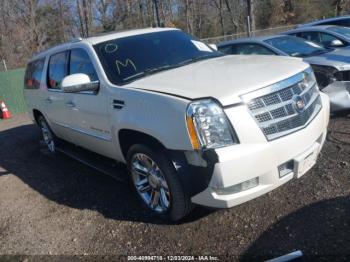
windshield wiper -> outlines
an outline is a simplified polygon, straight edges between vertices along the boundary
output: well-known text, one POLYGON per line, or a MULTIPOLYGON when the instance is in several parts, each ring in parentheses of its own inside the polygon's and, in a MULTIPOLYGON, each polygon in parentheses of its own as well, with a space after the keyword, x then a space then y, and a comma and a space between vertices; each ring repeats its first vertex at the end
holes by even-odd
POLYGON ((179 63, 182 67, 182 65, 186 65, 192 63, 197 62, 199 61, 208 59, 213 58, 224 56, 223 54, 217 54, 215 55, 208 55, 204 56, 196 57, 186 60, 183 61, 179 63))
POLYGON ((142 77, 146 76, 163 71, 176 68, 189 64, 199 61, 204 60, 211 58, 223 56, 224 55, 218 54, 220 55, 209 55, 197 57, 192 58, 173 65, 166 65, 154 68, 147 69, 138 73, 125 78, 122 80, 125 82, 129 81, 133 79, 142 77))
POLYGON ((123 79, 123 81, 127 81, 132 79, 142 77, 156 73, 162 71, 168 70, 174 68, 179 67, 179 65, 175 64, 177 65, 166 65, 154 68, 148 69, 147 69, 136 74, 130 76, 123 79))

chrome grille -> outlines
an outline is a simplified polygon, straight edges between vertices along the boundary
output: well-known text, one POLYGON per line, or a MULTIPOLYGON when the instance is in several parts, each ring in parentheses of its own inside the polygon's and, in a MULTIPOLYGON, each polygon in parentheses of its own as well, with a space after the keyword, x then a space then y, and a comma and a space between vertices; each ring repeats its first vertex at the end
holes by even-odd
POLYGON ((322 107, 321 99, 318 88, 316 83, 308 87, 302 82, 306 74, 312 74, 312 70, 304 72, 277 84, 249 94, 241 97, 245 100, 250 111, 268 140, 272 140, 299 130, 305 126, 315 117, 322 107), (302 102, 304 107, 300 109, 297 105, 297 101, 302 102))

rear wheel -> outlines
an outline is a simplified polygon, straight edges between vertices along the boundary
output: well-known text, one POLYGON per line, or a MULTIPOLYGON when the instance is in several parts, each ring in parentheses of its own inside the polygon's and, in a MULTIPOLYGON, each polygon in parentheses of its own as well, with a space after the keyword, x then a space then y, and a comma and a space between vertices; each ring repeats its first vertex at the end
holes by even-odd
POLYGON ((43 140, 48 149, 51 153, 55 153, 56 149, 56 140, 54 135, 46 121, 44 117, 43 116, 39 116, 38 119, 38 124, 41 130, 42 134, 43 140))
POLYGON ((156 214, 171 220, 175 221, 180 219, 187 215, 191 210, 193 206, 189 198, 185 193, 177 176, 177 174, 174 168, 162 150, 155 150, 145 145, 138 144, 131 147, 128 152, 127 159, 128 170, 134 187, 138 195, 144 204, 152 211, 156 214))

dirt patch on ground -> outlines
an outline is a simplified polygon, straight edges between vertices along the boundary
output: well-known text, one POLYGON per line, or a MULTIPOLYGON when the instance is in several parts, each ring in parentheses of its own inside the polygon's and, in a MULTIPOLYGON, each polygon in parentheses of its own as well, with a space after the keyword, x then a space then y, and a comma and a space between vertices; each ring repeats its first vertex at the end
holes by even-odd
POLYGON ((213 211, 198 207, 190 217, 178 224, 168 224, 147 212, 140 204, 129 188, 61 154, 53 156, 46 154, 39 142, 40 136, 38 128, 30 122, 26 115, 19 115, 10 120, 0 121, 0 254, 43 255, 178 255, 218 255, 232 259, 250 259, 258 255, 270 258, 301 249, 306 256, 332 256, 332 260, 350 255, 350 118, 336 118, 331 120, 327 140, 317 165, 307 174, 300 179, 291 181, 279 188, 257 199, 228 210, 213 211))

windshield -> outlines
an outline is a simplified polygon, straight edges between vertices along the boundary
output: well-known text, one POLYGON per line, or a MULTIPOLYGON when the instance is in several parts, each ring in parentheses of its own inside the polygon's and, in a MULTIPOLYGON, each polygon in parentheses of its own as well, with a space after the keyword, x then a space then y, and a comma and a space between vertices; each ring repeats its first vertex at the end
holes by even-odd
POLYGON ((135 80, 157 72, 181 66, 200 60, 207 59, 223 55, 222 53, 214 50, 202 42, 179 30, 171 30, 167 31, 138 35, 116 39, 100 43, 94 46, 99 58, 110 81, 118 86, 135 80))
POLYGON ((278 49, 291 56, 296 57, 305 57, 319 54, 327 52, 328 51, 324 48, 313 42, 308 41, 301 38, 299 38, 291 36, 280 36, 282 37, 278 37, 265 40, 263 41, 278 49))
POLYGON ((350 28, 345 27, 341 27, 335 26, 333 27, 329 27, 328 30, 338 33, 346 37, 350 38, 350 28))

